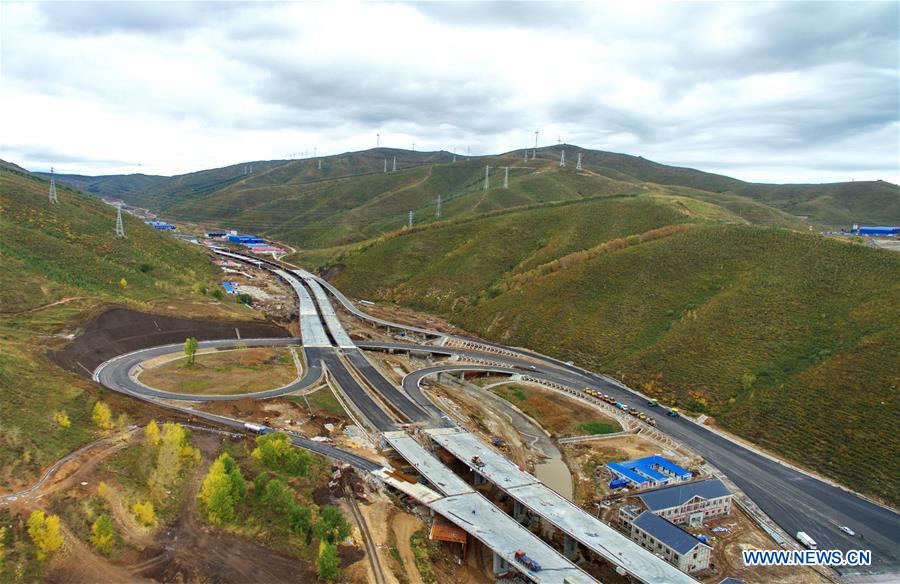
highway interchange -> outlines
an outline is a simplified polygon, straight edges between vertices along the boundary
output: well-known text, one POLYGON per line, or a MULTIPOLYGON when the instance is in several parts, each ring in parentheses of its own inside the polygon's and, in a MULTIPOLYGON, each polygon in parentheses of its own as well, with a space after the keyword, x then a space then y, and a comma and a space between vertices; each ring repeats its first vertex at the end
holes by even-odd
MULTIPOLYGON (((242 428, 242 422, 158 400, 198 401, 239 399, 245 397, 266 398, 295 392, 314 386, 327 371, 374 431, 384 432, 398 429, 403 423, 414 422, 447 425, 447 418, 419 389, 421 379, 441 372, 490 370, 495 373, 528 376, 565 387, 578 394, 588 386, 653 415, 654 410, 644 406, 646 400, 613 380, 538 354, 483 341, 395 323, 372 317, 358 308, 329 283, 300 270, 287 277, 301 278, 311 289, 323 324, 332 324, 322 318, 323 304, 331 304, 315 291, 316 284, 329 293, 348 313, 377 325, 410 332, 419 337, 467 345, 469 349, 437 344, 357 342, 355 347, 303 347, 307 365, 304 377, 282 388, 246 395, 212 396, 187 396, 156 390, 138 382, 132 372, 142 361, 179 350, 179 346, 154 347, 116 357, 98 366, 93 379, 109 388, 227 426, 242 428), (415 371, 404 378, 402 392, 369 362, 362 350, 409 351, 476 361, 480 365, 446 364, 415 371), (374 392, 367 391, 351 371, 351 366, 374 392)), ((740 487, 755 503, 789 535, 804 530, 818 542, 820 549, 872 549, 873 555, 872 573, 894 573, 900 569, 900 516, 893 511, 748 448, 684 417, 672 418, 655 413, 659 430, 693 449, 740 487), (851 537, 837 529, 841 524, 851 527, 858 535, 851 537)), ((353 465, 367 472, 381 467, 378 463, 293 434, 290 439, 298 446, 353 465)), ((201 348, 298 344, 299 339, 235 339, 201 342, 201 348)), ((265 262, 225 252, 230 257, 272 270, 265 262)))

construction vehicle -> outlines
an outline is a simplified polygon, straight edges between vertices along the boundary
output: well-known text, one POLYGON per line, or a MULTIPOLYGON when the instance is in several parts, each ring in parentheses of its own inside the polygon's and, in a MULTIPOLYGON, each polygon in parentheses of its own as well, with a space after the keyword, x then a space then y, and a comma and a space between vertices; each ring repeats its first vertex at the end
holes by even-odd
POLYGON ((539 563, 533 559, 528 556, 523 550, 517 550, 514 555, 515 559, 529 570, 533 572, 538 572, 542 569, 539 563))

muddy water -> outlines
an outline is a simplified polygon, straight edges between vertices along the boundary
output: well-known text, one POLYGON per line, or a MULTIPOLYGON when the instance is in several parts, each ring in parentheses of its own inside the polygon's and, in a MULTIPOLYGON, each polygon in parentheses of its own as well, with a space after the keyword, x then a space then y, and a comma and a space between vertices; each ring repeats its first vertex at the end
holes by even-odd
POLYGON ((541 464, 535 466, 535 475, 545 484, 567 499, 572 500, 573 494, 573 484, 571 475, 569 470, 562 458, 558 450, 553 449, 557 451, 549 458, 541 464))

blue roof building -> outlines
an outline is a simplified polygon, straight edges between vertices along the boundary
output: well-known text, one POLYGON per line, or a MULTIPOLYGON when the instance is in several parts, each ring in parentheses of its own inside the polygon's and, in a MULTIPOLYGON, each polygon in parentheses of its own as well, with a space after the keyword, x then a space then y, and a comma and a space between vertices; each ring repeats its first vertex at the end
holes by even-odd
POLYGON ((691 472, 658 455, 622 462, 610 462, 605 466, 618 477, 627 480, 635 487, 642 488, 658 486, 690 480, 692 476, 691 472))
POLYGON ((629 506, 621 509, 619 515, 620 523, 628 532, 631 539, 646 549, 665 559, 686 573, 701 571, 709 567, 712 548, 691 534, 665 519, 648 511, 641 512, 637 507, 629 506))
POLYGON ((879 236, 883 236, 887 237, 900 235, 900 227, 892 226, 854 226, 855 227, 851 232, 857 235, 879 236))
POLYGON ((688 523, 693 526, 700 526, 709 518, 730 514, 733 495, 720 479, 707 479, 677 484, 639 493, 635 495, 643 504, 647 510, 676 524, 688 523))

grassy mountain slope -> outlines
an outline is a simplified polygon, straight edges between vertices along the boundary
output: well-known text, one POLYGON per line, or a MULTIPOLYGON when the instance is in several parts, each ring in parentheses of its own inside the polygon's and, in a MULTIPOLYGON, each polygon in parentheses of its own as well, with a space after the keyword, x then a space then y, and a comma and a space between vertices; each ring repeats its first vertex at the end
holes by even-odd
MULTIPOLYGON (((107 304, 123 304, 142 309, 161 310, 153 302, 178 304, 179 313, 208 309, 191 305, 191 298, 199 302, 202 297, 191 289, 212 283, 216 275, 204 252, 156 231, 125 215, 126 240, 114 238, 115 211, 96 198, 60 186, 58 205, 48 204, 48 182, 6 163, 0 167, 0 277, 5 284, 0 289, 0 386, 3 390, 0 423, 0 488, 31 480, 43 466, 93 438, 90 416, 92 384, 59 368, 44 357, 45 350, 62 345, 75 328, 107 304), (54 422, 54 412, 67 412, 72 426, 65 428, 54 422)), ((214 314, 219 309, 210 306, 207 311, 214 314)))
MULTIPOLYGON (((128 201, 143 192, 168 180, 169 177, 139 174, 103 176, 91 176, 71 174, 55 174, 57 181, 70 187, 105 198, 118 198, 128 201)), ((47 173, 33 173, 38 176, 49 181, 51 175, 47 173)))
POLYGON ((660 164, 636 156, 583 149, 570 145, 537 149, 537 159, 525 162, 521 151, 476 158, 458 157, 456 164, 447 152, 415 152, 383 148, 306 160, 254 162, 252 175, 245 164, 198 172, 135 186, 138 177, 97 177, 95 184, 77 183, 86 189, 113 193, 117 181, 122 182, 119 195, 128 202, 160 211, 174 218, 240 228, 306 248, 323 248, 367 240, 403 226, 411 209, 416 224, 434 221, 438 194, 442 197, 442 218, 451 218, 539 203, 602 195, 634 194, 647 191, 674 194, 720 204, 752 222, 798 226, 798 214, 818 223, 847 225, 851 222, 892 223, 900 216, 900 188, 887 182, 838 183, 827 185, 773 185, 746 183, 729 177, 660 164), (483 191, 484 166, 492 166, 491 190, 483 191), (561 149, 566 149, 571 164, 561 170, 558 164, 561 149), (572 161, 580 152, 585 170, 576 173, 572 161), (510 167, 510 189, 502 189, 504 167, 510 167), (383 173, 385 159, 390 167, 397 156, 398 172, 383 173))
POLYGON ((724 427, 855 487, 897 502, 898 447, 895 356, 900 346, 893 329, 899 320, 900 255, 786 230, 709 221, 728 212, 712 206, 685 215, 677 200, 656 197, 603 198, 429 228, 384 240, 341 258, 344 268, 333 280, 337 286, 360 297, 394 301, 445 316, 455 324, 495 340, 521 345, 622 377, 625 381, 670 403, 715 416, 724 427))

